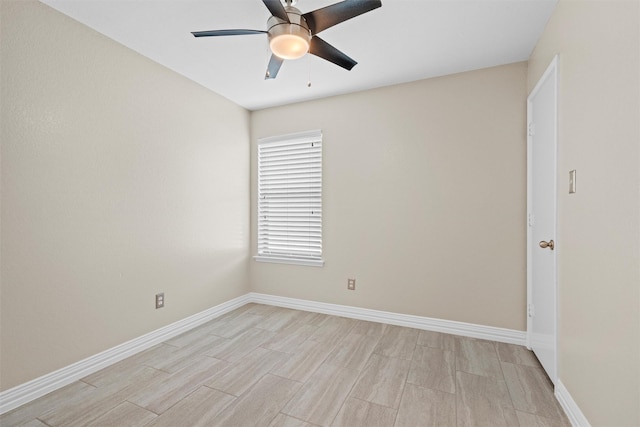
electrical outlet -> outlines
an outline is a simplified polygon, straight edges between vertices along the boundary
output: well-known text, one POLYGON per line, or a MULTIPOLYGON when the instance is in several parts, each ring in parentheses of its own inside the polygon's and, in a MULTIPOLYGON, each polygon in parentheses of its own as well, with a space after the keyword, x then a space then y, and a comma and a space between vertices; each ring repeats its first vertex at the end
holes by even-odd
POLYGON ((155 297, 156 309, 163 308, 165 304, 165 298, 164 293, 159 293, 155 295, 155 297))
POLYGON ((355 290, 355 279, 348 279, 347 289, 350 290, 355 290))

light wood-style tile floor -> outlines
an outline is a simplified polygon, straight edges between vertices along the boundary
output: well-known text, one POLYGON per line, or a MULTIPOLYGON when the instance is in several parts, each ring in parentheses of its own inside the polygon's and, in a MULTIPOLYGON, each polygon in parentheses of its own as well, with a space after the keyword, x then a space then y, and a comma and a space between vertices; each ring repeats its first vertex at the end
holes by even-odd
POLYGON ((553 395, 552 386, 533 354, 523 347, 426 331, 262 305, 248 304, 202 326, 138 354, 1 416, 0 425, 8 426, 162 426, 171 427, 194 426, 368 426, 571 426, 553 395))

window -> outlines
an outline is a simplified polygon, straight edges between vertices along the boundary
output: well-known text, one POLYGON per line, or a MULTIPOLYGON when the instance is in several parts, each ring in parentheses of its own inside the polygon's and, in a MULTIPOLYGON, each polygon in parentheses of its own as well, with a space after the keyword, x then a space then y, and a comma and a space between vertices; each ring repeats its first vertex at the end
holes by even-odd
POLYGON ((258 253, 254 259, 262 261, 319 266, 323 266, 322 251, 322 135, 320 130, 312 131, 282 136, 265 138, 258 140, 258 253))

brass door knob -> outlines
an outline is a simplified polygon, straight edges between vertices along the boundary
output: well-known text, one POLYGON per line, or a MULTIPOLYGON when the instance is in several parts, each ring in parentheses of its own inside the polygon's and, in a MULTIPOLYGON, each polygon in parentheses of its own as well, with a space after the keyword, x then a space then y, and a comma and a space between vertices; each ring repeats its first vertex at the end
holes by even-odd
POLYGON ((540 241, 538 245, 542 248, 551 248, 549 249, 554 250, 554 242, 555 241, 551 240, 548 242, 544 241, 540 241))

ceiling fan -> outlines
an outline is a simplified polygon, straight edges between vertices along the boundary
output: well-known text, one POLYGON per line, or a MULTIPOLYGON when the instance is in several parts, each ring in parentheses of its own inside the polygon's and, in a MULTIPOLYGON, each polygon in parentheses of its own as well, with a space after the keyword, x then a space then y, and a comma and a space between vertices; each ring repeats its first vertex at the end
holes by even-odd
POLYGON ((275 79, 284 60, 299 58, 309 53, 331 62, 350 71, 355 66, 357 62, 319 37, 318 33, 337 24, 382 6, 382 2, 378 0, 347 0, 303 14, 294 6, 298 0, 262 0, 272 16, 267 21, 267 31, 242 29, 229 29, 191 32, 196 37, 227 36, 238 35, 267 34, 272 54, 266 72, 265 79, 275 79))

